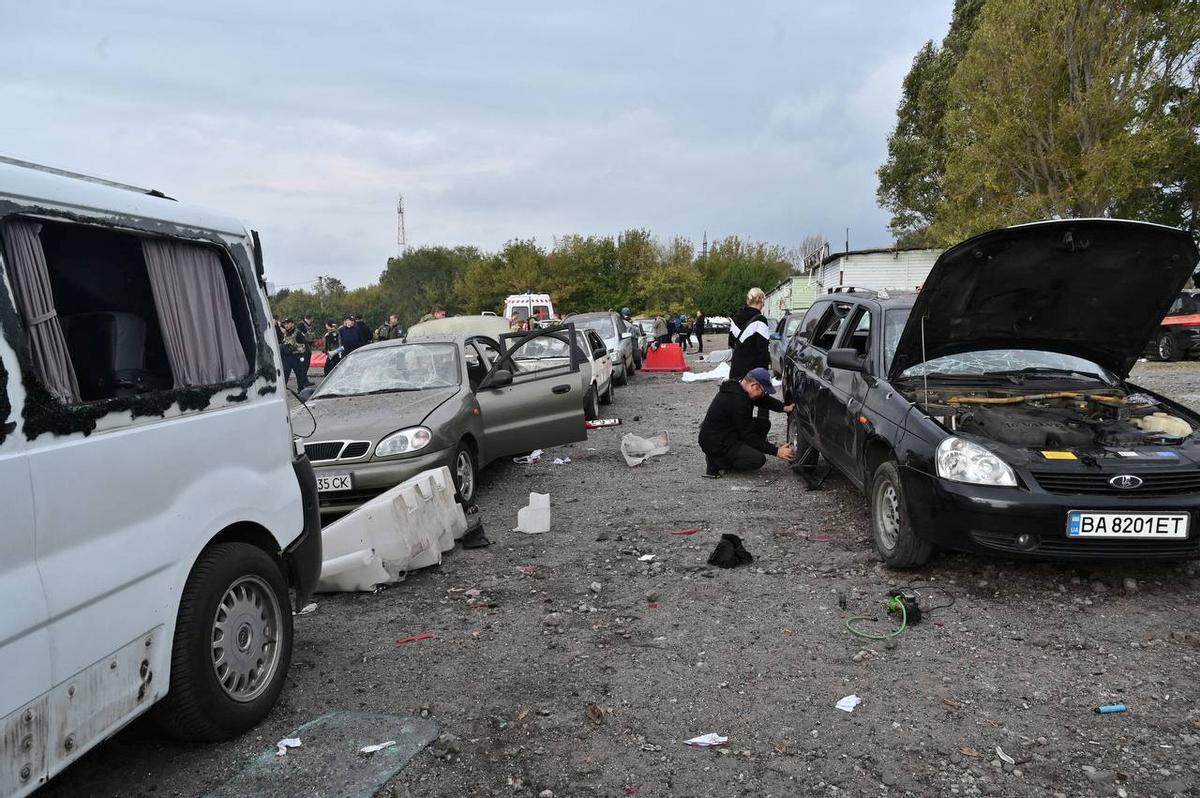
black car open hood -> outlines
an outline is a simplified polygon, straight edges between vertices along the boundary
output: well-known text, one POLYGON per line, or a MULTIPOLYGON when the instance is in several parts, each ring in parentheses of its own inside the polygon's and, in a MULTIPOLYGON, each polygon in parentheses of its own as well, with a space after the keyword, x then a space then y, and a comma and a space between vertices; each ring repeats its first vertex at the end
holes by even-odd
POLYGON ((1200 253, 1190 234, 1177 229, 1148 223, 1102 219, 1040 222, 984 233, 948 249, 938 259, 918 295, 898 343, 888 374, 893 380, 906 369, 924 361, 965 352, 993 349, 1027 349, 1057 352, 1093 360, 1124 380, 1171 304, 1195 269, 1200 253))

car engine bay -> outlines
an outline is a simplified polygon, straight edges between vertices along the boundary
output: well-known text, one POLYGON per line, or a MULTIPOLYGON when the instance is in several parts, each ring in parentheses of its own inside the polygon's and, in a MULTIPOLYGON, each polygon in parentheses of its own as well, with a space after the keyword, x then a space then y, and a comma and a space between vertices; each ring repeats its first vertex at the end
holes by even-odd
POLYGON ((1057 449, 1063 448, 1169 446, 1181 444, 1195 432, 1190 422, 1165 409, 1151 396, 1114 389, 1037 393, 1011 392, 912 391, 908 396, 949 431, 970 433, 1016 447, 1057 449))

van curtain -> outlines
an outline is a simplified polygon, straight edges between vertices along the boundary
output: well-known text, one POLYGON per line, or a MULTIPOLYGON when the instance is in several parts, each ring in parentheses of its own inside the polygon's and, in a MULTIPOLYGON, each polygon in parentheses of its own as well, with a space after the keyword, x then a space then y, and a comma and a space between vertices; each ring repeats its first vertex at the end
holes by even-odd
POLYGON ((81 401, 77 379, 60 321, 57 316, 45 254, 39 235, 42 225, 31 221, 18 219, 4 223, 4 250, 17 307, 24 320, 31 347, 34 370, 45 389, 61 402, 75 404, 81 401))
POLYGON ((142 239, 142 249, 153 293, 162 335, 176 388, 209 385, 236 380, 248 372, 247 360, 233 319, 231 302, 220 258, 208 248, 171 241, 142 239))

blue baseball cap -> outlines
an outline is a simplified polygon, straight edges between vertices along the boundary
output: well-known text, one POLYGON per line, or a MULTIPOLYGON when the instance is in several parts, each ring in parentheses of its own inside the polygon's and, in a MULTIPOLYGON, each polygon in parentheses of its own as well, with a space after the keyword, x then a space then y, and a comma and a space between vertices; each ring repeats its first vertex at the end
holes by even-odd
POLYGON ((751 378, 758 382, 766 394, 773 395, 775 391, 769 372, 764 368, 759 367, 752 369, 747 373, 747 377, 751 378))

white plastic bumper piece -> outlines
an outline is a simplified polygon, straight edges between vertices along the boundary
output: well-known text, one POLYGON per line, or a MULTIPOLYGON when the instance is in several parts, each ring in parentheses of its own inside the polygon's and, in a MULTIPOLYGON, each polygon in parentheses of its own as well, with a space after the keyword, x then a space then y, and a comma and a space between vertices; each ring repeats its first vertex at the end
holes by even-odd
POLYGON ((324 562, 317 592, 369 592, 378 585, 403 581, 408 571, 441 563, 443 552, 453 549, 455 541, 466 532, 467 524, 462 507, 455 501, 455 488, 448 468, 441 467, 418 474, 366 503, 349 514, 325 527, 322 532, 324 562))

